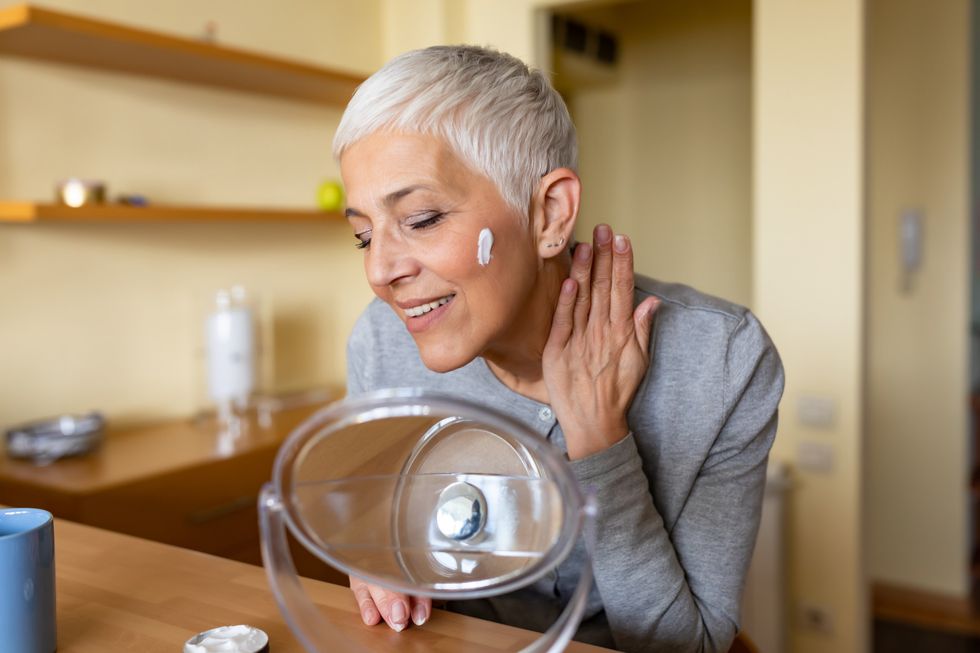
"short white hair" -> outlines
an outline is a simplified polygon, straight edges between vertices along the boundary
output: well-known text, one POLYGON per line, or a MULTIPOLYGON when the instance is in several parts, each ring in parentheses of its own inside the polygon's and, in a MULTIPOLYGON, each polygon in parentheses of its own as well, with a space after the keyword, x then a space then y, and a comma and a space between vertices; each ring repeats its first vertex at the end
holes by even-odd
POLYGON ((577 169, 577 146, 575 129, 564 101, 541 71, 530 68, 516 57, 490 49, 473 46, 434 46, 403 54, 393 59, 361 84, 348 104, 333 140, 333 154, 339 160, 347 149, 363 138, 381 131, 427 134, 439 137, 467 164, 490 179, 508 204, 523 216, 527 216, 531 199, 542 176, 558 168, 577 169))

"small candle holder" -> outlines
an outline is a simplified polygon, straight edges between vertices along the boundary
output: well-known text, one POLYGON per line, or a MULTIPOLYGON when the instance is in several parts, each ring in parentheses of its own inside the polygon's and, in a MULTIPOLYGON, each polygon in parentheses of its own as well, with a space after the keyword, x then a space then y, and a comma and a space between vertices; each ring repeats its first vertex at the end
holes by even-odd
POLYGON ((106 203, 106 184, 100 181, 75 178, 70 178, 56 183, 56 200, 61 204, 75 208, 87 205, 106 203))

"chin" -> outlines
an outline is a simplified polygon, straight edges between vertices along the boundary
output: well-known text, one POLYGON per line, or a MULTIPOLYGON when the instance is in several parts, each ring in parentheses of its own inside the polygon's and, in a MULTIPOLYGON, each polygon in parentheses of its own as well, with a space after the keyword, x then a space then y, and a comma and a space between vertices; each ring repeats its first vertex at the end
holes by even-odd
POLYGON ((439 373, 449 372, 462 367, 466 365, 476 358, 476 354, 469 354, 437 344, 427 344, 416 342, 422 362, 429 370, 439 373))

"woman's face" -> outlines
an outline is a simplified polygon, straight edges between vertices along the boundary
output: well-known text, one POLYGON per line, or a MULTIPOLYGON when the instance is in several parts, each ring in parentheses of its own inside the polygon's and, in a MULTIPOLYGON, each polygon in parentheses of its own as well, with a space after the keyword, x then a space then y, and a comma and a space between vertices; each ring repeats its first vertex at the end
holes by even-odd
POLYGON ((507 205, 491 180, 468 168, 440 139, 426 135, 377 133, 358 141, 342 156, 341 167, 348 203, 347 215, 359 245, 364 247, 365 274, 375 294, 391 306, 414 338, 425 366, 443 373, 464 365, 509 334, 531 295, 539 266, 535 245, 520 215, 507 205), (482 229, 489 229, 494 237, 491 258, 485 267, 478 262, 478 241, 482 229))

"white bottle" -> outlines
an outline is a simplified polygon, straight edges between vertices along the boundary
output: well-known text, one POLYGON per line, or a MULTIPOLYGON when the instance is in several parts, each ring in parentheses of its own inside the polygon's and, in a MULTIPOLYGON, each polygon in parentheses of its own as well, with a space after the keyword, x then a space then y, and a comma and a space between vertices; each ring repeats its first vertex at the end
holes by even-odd
POLYGON ((208 386, 210 397, 217 403, 220 416, 226 421, 232 419, 236 409, 241 412, 247 405, 255 384, 255 331, 252 311, 246 303, 243 289, 236 287, 230 292, 221 289, 216 295, 216 309, 207 319, 208 386))

